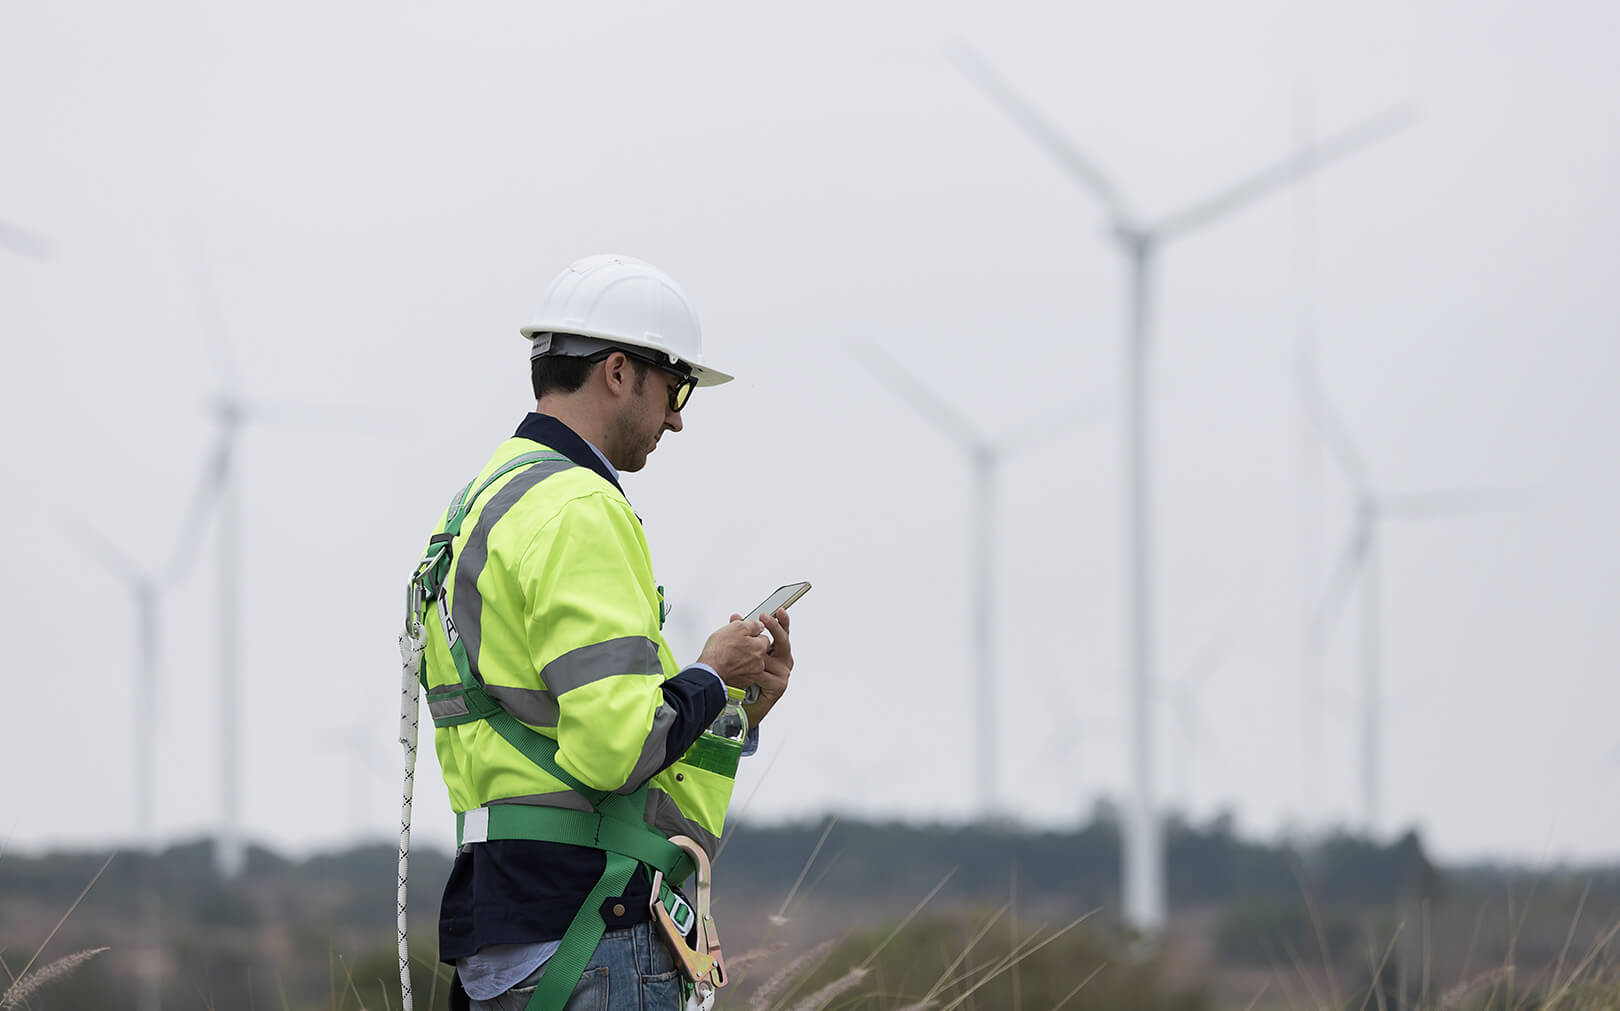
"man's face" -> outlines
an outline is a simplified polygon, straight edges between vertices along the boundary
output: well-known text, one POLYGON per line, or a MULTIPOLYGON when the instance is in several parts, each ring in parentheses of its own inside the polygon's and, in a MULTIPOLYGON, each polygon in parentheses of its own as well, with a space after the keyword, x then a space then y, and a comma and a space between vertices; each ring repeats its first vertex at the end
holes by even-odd
POLYGON ((616 457, 609 455, 616 469, 625 472, 640 471, 665 431, 680 431, 683 426, 680 412, 669 410, 670 391, 681 383, 679 379, 661 370, 631 360, 625 366, 636 373, 629 394, 615 419, 616 457))

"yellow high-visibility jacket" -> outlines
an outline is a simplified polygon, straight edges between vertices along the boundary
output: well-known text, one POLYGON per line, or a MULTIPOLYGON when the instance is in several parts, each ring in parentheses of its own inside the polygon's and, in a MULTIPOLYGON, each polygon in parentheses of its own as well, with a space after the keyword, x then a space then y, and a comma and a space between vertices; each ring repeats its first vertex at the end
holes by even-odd
MULTIPOLYGON (((660 632, 662 604, 642 526, 618 486, 558 452, 556 458, 506 474, 479 497, 452 546, 454 565, 445 602, 483 689, 511 715, 558 742, 557 762, 588 788, 631 794, 651 777, 646 818, 666 835, 689 834, 714 855, 734 781, 722 771, 679 760, 670 766, 665 746, 674 714, 661 686, 680 672, 660 632)), ((589 809, 582 798, 522 755, 481 720, 436 729, 435 746, 454 810, 461 813, 496 802, 589 809)), ((425 663, 429 708, 439 717, 434 696, 460 687, 442 627, 429 621, 425 663)), ((474 483, 476 487, 509 459, 546 448, 525 438, 503 442, 474 483)))

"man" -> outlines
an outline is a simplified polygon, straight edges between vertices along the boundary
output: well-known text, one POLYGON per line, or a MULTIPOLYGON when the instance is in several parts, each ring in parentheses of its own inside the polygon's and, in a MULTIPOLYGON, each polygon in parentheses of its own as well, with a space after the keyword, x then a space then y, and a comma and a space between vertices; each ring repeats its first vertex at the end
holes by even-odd
MULTIPOLYGON (((694 387, 718 385, 732 378, 704 363, 697 317, 678 285, 649 264, 624 256, 594 256, 574 263, 551 284, 528 336, 536 407, 447 511, 429 546, 443 576, 424 656, 428 704, 436 725, 435 746, 457 818, 459 850, 441 904, 440 955, 458 968, 453 1005, 498 1009, 578 1007, 679 1008, 684 991, 668 946, 649 921, 654 864, 675 882, 689 870, 665 837, 686 835, 714 856, 735 772, 692 748, 727 703, 726 685, 759 690, 745 710, 755 728, 785 691, 793 664, 786 611, 745 622, 737 615, 709 636, 697 662, 680 669, 660 632, 667 610, 640 522, 618 484, 619 473, 640 471, 664 434, 683 430, 682 411, 694 387)), ((682 901, 661 887, 660 904, 677 907, 682 901)), ((719 489, 687 479, 710 497, 719 489)))

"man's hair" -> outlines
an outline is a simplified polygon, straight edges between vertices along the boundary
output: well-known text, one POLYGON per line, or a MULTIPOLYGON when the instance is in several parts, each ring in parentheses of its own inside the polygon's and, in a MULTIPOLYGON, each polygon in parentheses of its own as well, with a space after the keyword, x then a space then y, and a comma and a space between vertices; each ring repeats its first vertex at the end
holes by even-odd
MULTIPOLYGON (((571 393, 580 389, 585 383, 591 370, 597 363, 582 357, 555 355, 542 355, 531 360, 531 383, 536 400, 542 399, 549 392, 571 393)), ((649 366, 635 358, 629 358, 636 374, 635 389, 640 390, 649 366)))

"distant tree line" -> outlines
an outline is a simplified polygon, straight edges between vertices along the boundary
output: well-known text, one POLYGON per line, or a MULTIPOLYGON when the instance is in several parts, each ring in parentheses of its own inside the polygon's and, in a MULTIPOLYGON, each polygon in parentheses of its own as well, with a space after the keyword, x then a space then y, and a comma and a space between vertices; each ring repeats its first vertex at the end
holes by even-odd
MULTIPOLYGON (((848 897, 898 893, 923 894, 952 868, 951 895, 988 900, 1007 896, 1014 872, 1025 895, 1047 897, 1083 908, 1118 909, 1121 870, 1120 831, 1106 807, 1086 826, 1070 831, 1036 831, 997 825, 931 826, 897 823, 841 822, 834 826, 817 861, 824 868, 814 888, 821 897, 848 897)), ((1385 844, 1341 833, 1304 843, 1267 844, 1239 839, 1228 816, 1201 826, 1174 818, 1167 826, 1168 897, 1172 906, 1222 904, 1238 899, 1298 901, 1305 893, 1328 905, 1377 905, 1403 898, 1438 899, 1445 884, 1414 831, 1385 844)), ((742 826, 729 841, 720 861, 729 886, 784 892, 795 882, 823 830, 820 822, 766 827, 742 826)))

